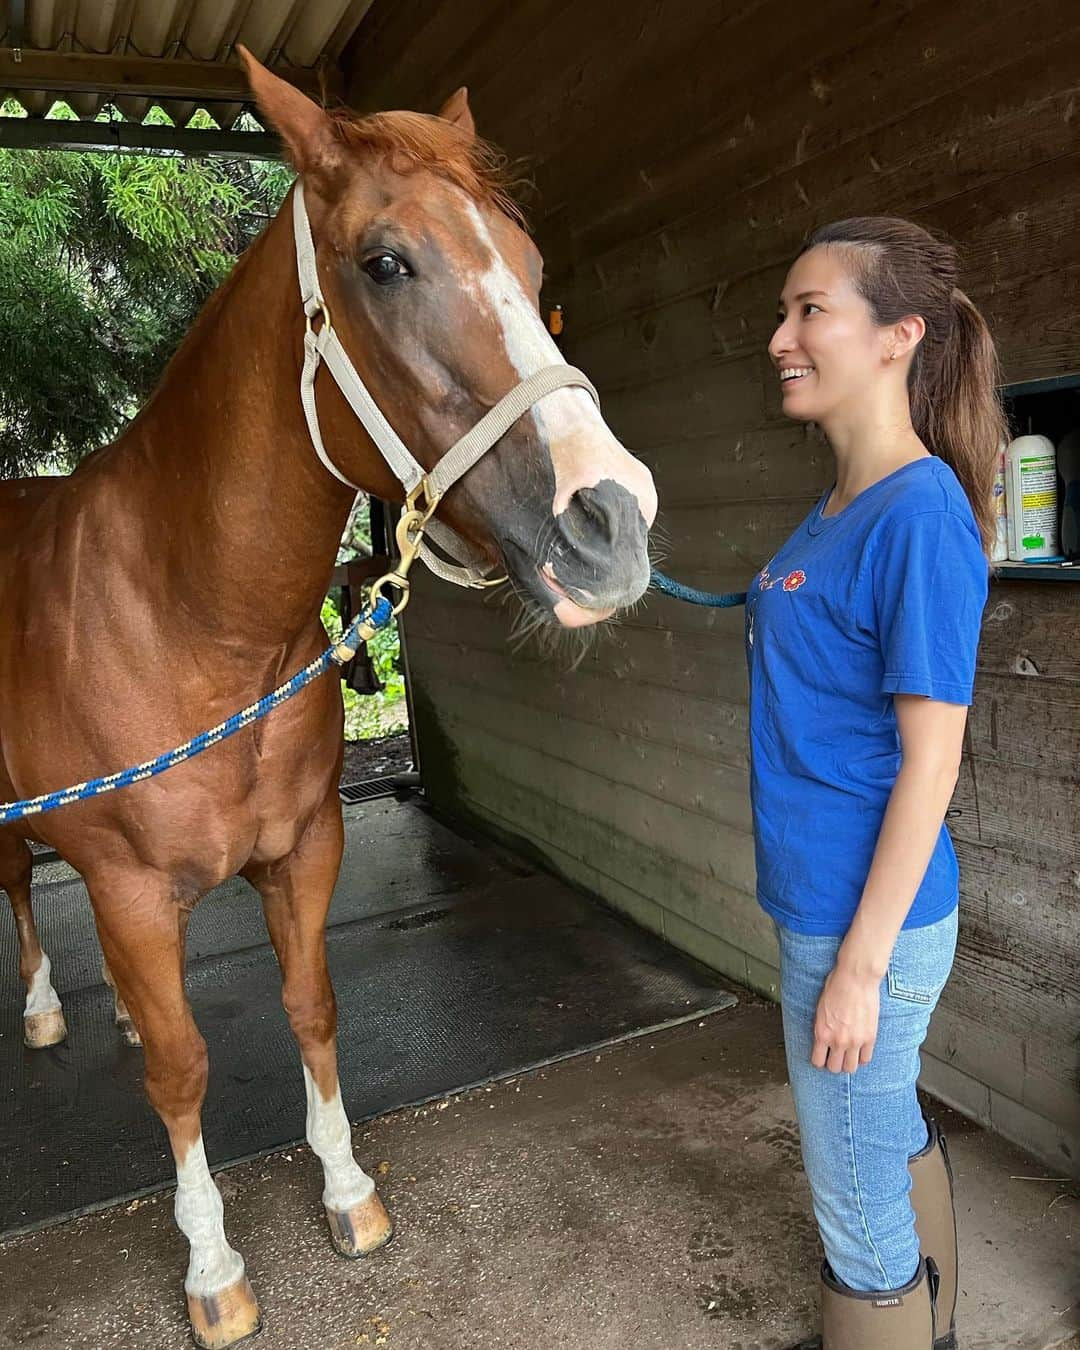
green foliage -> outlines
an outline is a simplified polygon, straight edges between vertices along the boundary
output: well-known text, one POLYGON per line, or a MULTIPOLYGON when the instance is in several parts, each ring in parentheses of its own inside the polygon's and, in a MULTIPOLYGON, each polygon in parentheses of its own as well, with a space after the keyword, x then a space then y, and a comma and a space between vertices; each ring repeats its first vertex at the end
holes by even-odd
MULTIPOLYGON (((70 469, 84 454, 114 438, 150 393, 166 363, 206 299, 278 207, 293 175, 284 164, 188 158, 173 154, 140 155, 0 150, 0 350, 0 477, 70 469)), ((160 109, 149 121, 168 121, 160 109)), ((212 124, 204 112, 192 122, 212 124)))
MULTIPOLYGON (((347 741, 370 739, 391 734, 407 728, 404 678, 399 666, 400 644, 397 622, 393 620, 390 625, 379 631, 368 647, 376 674, 384 686, 382 692, 363 696, 340 682, 345 709, 345 737, 347 741)), ((322 606, 321 619, 330 640, 335 642, 342 636, 343 624, 335 599, 329 595, 322 606)))

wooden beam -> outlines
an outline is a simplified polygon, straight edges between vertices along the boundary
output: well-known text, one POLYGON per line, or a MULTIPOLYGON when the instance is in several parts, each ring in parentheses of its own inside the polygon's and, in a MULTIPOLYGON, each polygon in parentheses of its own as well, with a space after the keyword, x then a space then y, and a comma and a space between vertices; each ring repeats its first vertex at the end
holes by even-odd
POLYGON ((226 158, 275 159, 283 155, 278 137, 268 133, 209 130, 202 131, 118 121, 75 121, 35 118, 0 117, 0 147, 19 149, 45 149, 75 151, 116 151, 129 153, 166 152, 191 156, 209 156, 226 158))
MULTIPOLYGON (((18 57, 10 48, 0 49, 0 90, 11 91, 25 90, 53 92, 58 94, 78 92, 200 102, 208 101, 251 102, 251 95, 244 68, 237 62, 227 63, 121 55, 44 51, 23 47, 18 57)), ((273 72, 321 103, 324 84, 327 100, 342 98, 344 80, 337 64, 328 64, 317 69, 279 65, 273 72)))

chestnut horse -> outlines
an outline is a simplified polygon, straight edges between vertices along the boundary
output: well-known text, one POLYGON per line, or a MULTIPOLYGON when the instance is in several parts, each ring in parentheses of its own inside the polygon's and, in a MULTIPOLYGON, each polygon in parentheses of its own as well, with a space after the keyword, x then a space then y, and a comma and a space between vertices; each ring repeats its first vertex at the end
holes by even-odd
MULTIPOLYGON (((319 615, 353 493, 315 457, 299 394, 304 332, 289 202, 205 307, 147 405, 117 441, 93 454, 69 478, 5 484, 0 499, 0 801, 22 798, 130 765, 179 743, 271 689, 326 646, 319 615)), ((0 828, 0 881, 14 907, 26 986, 26 1041, 39 1047, 64 1037, 63 1016, 31 915, 31 838, 51 845, 85 878, 118 1011, 145 1045, 145 1090, 168 1131, 177 1171, 175 1219, 191 1244, 185 1287, 193 1331, 201 1346, 225 1346, 258 1328, 258 1310, 239 1255, 226 1241, 221 1197, 207 1167, 200 1125, 208 1056, 183 990, 185 928, 195 902, 237 872, 257 888, 283 975, 283 1002, 303 1060, 308 1140, 324 1166, 324 1201, 335 1246, 346 1256, 368 1253, 389 1239, 392 1227, 371 1180, 355 1162, 337 1077, 335 1001, 325 962, 324 925, 344 846, 338 783, 342 758, 342 704, 336 679, 321 679, 266 719, 161 777, 0 828)), ((426 470, 495 403, 537 369, 562 360, 538 316, 541 258, 506 198, 491 150, 478 140, 463 89, 434 117, 402 112, 363 118, 324 111, 243 53, 259 108, 278 129, 304 185, 319 280, 339 338, 389 421, 426 470)), ((554 624, 585 625, 637 600, 648 584, 647 534, 657 507, 651 476, 609 431, 585 388, 562 388, 544 397, 445 496, 438 515, 488 560, 505 568, 527 603, 554 624)), ((323 443, 337 471, 367 492, 400 502, 403 492, 336 386, 323 375, 315 385, 323 443)))

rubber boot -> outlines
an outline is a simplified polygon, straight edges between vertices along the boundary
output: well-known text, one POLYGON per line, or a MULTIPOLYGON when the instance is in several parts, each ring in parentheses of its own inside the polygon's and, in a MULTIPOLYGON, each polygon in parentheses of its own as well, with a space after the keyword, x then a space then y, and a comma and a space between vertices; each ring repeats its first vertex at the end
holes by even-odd
POLYGON ((933 1260, 938 1272, 937 1329, 934 1350, 956 1350, 955 1315, 958 1281, 958 1254, 952 1171, 945 1138, 934 1120, 926 1117, 929 1139, 923 1150, 909 1159, 909 1170, 912 1180, 911 1201, 922 1256, 933 1260))
POLYGON ((827 1262, 822 1264, 821 1275, 823 1333, 800 1343, 791 1350, 931 1350, 935 1343, 935 1306, 938 1278, 933 1262, 920 1259, 916 1274, 906 1286, 896 1290, 869 1292, 851 1290, 837 1280, 827 1262))

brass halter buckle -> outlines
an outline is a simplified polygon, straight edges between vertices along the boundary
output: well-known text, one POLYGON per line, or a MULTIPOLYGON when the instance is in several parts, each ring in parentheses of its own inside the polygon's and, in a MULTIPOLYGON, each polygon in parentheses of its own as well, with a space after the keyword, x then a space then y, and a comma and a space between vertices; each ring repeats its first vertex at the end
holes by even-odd
POLYGON ((396 526, 395 535, 399 559, 393 569, 372 583, 368 591, 368 604, 373 607, 381 597, 390 600, 394 616, 401 613, 409 602, 410 594, 409 571, 419 554, 424 528, 441 500, 441 494, 432 491, 426 479, 422 479, 407 496, 405 507, 396 526), (396 601, 383 594, 390 587, 399 594, 396 601))
MULTIPOLYGON (((413 558, 419 551, 419 546, 423 529, 441 501, 442 493, 433 493, 427 478, 421 480, 406 498, 406 510, 403 514, 397 528, 397 538, 399 550, 404 557, 403 524, 410 529, 415 528, 413 551, 413 558), (416 516, 420 517, 418 523, 413 521, 416 516), (417 503, 422 500, 423 504, 422 509, 417 503)), ((465 583, 468 588, 477 589, 491 588, 502 585, 509 580, 506 575, 490 579, 476 577, 465 583)))

